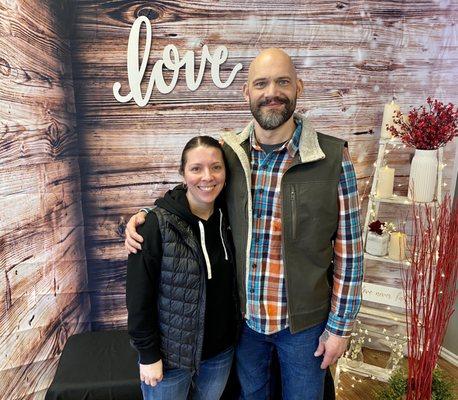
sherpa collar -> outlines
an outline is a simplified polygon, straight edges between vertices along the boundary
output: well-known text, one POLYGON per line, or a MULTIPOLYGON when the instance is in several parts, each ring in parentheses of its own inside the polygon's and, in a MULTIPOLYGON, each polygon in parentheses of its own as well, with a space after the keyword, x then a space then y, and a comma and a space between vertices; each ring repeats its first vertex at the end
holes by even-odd
MULTIPOLYGON (((302 130, 299 145, 299 153, 301 162, 304 163, 320 160, 325 158, 325 155, 320 146, 318 141, 317 134, 306 117, 300 114, 295 113, 294 118, 302 121, 302 130)), ((239 145, 249 138, 251 130, 254 128, 254 119, 238 134, 230 133, 226 133, 222 135, 222 140, 232 147, 235 145, 239 145)))

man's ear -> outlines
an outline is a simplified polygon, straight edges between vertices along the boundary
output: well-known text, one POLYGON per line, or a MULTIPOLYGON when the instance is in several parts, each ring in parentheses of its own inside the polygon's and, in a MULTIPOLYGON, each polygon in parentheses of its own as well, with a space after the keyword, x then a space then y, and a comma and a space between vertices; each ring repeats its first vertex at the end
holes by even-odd
POLYGON ((244 98, 247 103, 249 103, 249 95, 248 84, 249 83, 245 82, 242 89, 244 98))
POLYGON ((298 98, 301 94, 302 94, 304 86, 302 79, 297 79, 296 82, 296 92, 298 98))

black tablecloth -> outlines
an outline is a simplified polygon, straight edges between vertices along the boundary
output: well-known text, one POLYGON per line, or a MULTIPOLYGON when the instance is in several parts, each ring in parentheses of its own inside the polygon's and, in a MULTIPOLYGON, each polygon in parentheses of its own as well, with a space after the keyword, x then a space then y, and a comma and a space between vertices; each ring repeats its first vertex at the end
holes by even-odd
POLYGON ((136 351, 129 345, 129 338, 126 331, 105 331, 103 332, 91 332, 74 335, 69 338, 64 348, 53 382, 47 392, 45 400, 142 400, 136 351))
MULTIPOLYGON (((68 340, 61 356, 55 377, 44 400, 142 400, 140 385, 136 351, 130 346, 127 331, 105 331, 103 332, 90 332, 71 336, 68 340)), ((281 386, 279 372, 278 360, 274 356, 271 391, 271 400, 281 400, 281 386)), ((238 398, 239 386, 233 369, 224 394, 221 400, 233 400, 238 398)), ((332 377, 328 368, 325 384, 325 391, 324 400, 334 400, 334 387, 332 377)))

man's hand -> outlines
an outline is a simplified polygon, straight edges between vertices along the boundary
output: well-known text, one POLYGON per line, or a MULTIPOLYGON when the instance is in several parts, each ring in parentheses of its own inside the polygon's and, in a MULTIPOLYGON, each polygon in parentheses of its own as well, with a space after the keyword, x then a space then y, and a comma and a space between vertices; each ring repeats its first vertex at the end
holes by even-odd
POLYGON ((126 236, 125 243, 125 247, 128 253, 137 253, 137 250, 141 250, 141 244, 143 241, 143 237, 136 232, 136 228, 141 225, 145 222, 146 213, 143 211, 141 211, 131 217, 127 223, 125 232, 126 236))
POLYGON ((323 355, 324 357, 320 367, 321 369, 325 369, 330 365, 335 363, 343 354, 347 347, 349 337, 342 337, 335 335, 331 334, 325 330, 321 336, 320 335, 319 344, 314 354, 317 357, 323 355))
POLYGON ((140 379, 146 384, 154 387, 155 386, 162 381, 163 377, 163 367, 162 360, 160 360, 155 363, 146 365, 142 364, 139 364, 140 368, 140 379))

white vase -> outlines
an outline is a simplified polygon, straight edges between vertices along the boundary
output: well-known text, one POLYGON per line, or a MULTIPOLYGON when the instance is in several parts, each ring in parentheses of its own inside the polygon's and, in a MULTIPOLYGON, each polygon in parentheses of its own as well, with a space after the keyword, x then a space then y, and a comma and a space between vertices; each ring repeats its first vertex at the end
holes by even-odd
POLYGON ((438 165, 437 154, 437 150, 421 150, 417 149, 413 158, 410 171, 408 197, 410 199, 417 202, 431 202, 435 199, 438 165))
POLYGON ((381 257, 386 255, 388 252, 389 236, 386 232, 381 235, 374 232, 369 231, 367 235, 366 246, 366 252, 372 255, 379 256, 381 257))

